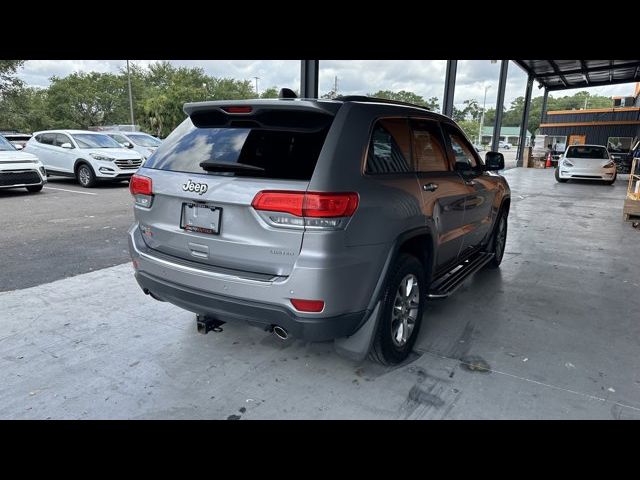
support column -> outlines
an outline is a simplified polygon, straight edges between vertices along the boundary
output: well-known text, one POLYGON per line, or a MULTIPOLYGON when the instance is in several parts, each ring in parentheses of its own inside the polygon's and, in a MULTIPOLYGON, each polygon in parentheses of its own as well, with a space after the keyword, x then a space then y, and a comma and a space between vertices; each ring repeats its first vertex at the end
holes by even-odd
POLYGON ((548 93, 548 89, 545 87, 541 112, 541 116, 540 123, 545 123, 546 112, 547 108, 548 93))
POLYGON ((319 60, 301 60, 301 73, 300 98, 318 98, 318 84, 319 64, 319 60))
POLYGON ((528 120, 530 109, 532 90, 534 78, 530 75, 527 82, 523 112, 518 149, 516 160, 516 167, 523 167, 523 157, 526 140, 526 136, 528 127, 528 120))
POLYGON ((452 117, 453 113, 455 85, 457 66, 457 60, 447 60, 443 105, 442 113, 446 116, 452 117))
POLYGON ((503 116, 503 108, 509 60, 501 60, 500 74, 498 87, 496 107, 496 115, 494 123, 492 146, 492 151, 498 151, 499 149, 500 130, 503 116))

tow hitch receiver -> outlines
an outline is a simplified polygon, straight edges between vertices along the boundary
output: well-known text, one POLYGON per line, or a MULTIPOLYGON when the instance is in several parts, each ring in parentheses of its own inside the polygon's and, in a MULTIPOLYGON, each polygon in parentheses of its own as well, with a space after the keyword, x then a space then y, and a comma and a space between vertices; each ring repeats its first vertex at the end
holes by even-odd
POLYGON ((196 315, 197 329, 198 333, 206 334, 210 331, 217 333, 224 331, 221 326, 226 322, 214 318, 203 315, 196 315))

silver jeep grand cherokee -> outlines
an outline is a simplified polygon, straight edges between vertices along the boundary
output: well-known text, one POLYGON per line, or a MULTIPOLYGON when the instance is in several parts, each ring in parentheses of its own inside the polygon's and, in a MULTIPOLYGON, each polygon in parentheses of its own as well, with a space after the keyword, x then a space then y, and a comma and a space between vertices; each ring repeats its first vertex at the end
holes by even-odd
POLYGON ((504 253, 510 197, 507 181, 493 171, 505 168, 502 154, 489 151, 485 164, 457 125, 451 119, 414 105, 366 97, 345 97, 334 100, 294 99, 201 102, 184 105, 189 117, 170 135, 131 180, 130 189, 135 201, 135 221, 128 236, 137 281, 147 294, 198 314, 199 330, 205 333, 227 321, 245 321, 285 338, 289 335, 309 341, 335 340, 338 352, 362 359, 368 352, 376 360, 389 365, 404 361, 417 338, 426 299, 447 297, 465 278, 485 265, 497 268, 504 253))

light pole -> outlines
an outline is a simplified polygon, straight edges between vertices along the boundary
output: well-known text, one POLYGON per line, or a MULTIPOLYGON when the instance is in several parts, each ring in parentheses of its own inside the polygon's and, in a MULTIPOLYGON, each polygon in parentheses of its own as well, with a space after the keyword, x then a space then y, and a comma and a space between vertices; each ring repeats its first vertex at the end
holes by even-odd
POLYGON ((485 112, 486 100, 487 91, 491 86, 492 85, 487 85, 486 87, 485 85, 484 95, 483 106, 481 116, 481 120, 479 128, 478 145, 480 146, 482 143, 482 129, 484 125, 484 116, 485 112))
POLYGON ((255 80, 255 84, 256 96, 259 97, 258 84, 258 79, 259 81, 260 77, 256 76, 252 78, 256 79, 255 80))
POLYGON ((130 107, 131 125, 135 127, 134 114, 132 96, 132 92, 131 81, 129 65, 129 60, 126 60, 127 69, 128 81, 128 90, 130 107))

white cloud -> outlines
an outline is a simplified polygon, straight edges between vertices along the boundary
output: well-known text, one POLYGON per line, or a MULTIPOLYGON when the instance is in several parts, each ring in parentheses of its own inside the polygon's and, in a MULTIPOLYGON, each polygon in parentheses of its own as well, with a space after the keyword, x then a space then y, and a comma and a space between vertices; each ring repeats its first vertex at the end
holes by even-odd
MULTIPOLYGON (((338 76, 338 89, 341 94, 365 94, 387 89, 412 91, 426 98, 437 96, 442 104, 446 62, 442 60, 320 60, 319 90, 321 94, 333 90, 334 78, 338 76)), ((296 60, 171 60, 175 66, 201 67, 208 75, 255 81, 254 77, 259 77, 259 90, 273 86, 298 89, 300 81, 300 62, 296 60)), ((455 102, 458 106, 468 99, 474 99, 482 103, 485 85, 491 85, 487 92, 487 108, 495 105, 500 63, 493 64, 488 60, 462 60, 458 62, 455 102)), ((19 75, 27 84, 46 88, 52 75, 63 76, 80 71, 117 72, 126 66, 125 60, 33 60, 26 62, 19 75)), ((525 95, 526 75, 516 64, 510 62, 504 102, 508 106, 516 97, 525 95)), ((608 96, 632 94, 634 86, 622 84, 588 89, 590 93, 608 96)), ((554 96, 571 95, 581 89, 553 92, 554 96)), ((135 60, 135 64, 148 66, 153 60, 135 60)), ((533 95, 540 96, 544 92, 534 84, 533 95)))

